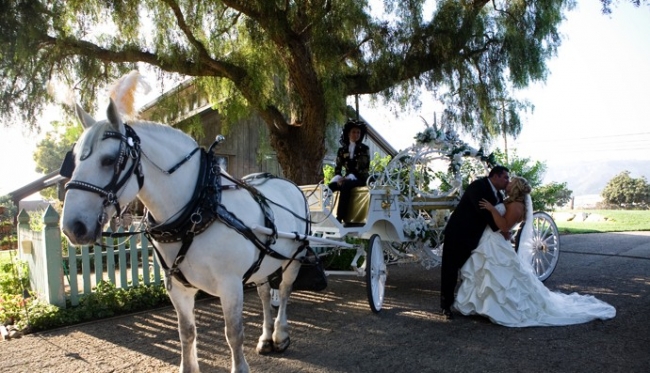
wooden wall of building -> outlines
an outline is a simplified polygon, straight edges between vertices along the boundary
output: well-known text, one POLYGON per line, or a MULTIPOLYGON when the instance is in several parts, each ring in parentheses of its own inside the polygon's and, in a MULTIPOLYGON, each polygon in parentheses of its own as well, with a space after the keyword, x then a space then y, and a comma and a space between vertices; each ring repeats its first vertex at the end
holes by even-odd
POLYGON ((218 113, 210 108, 199 114, 205 136, 197 140, 199 144, 208 149, 216 137, 221 134, 226 138, 215 150, 215 154, 224 158, 227 165, 227 172, 238 179, 252 173, 263 172, 268 172, 279 176, 283 176, 275 155, 270 147, 266 135, 266 125, 258 116, 254 115, 233 125, 229 126, 227 134, 222 126, 218 113))
MULTIPOLYGON (((167 93, 148 105, 142 110, 141 115, 144 119, 166 123, 178 128, 184 129, 198 124, 192 122, 199 118, 203 136, 195 136, 198 143, 208 149, 218 134, 224 135, 226 139, 214 152, 222 157, 227 164, 226 171, 237 179, 252 173, 267 172, 279 176, 284 176, 275 153, 269 143, 266 125, 258 115, 252 114, 246 119, 228 127, 227 134, 222 126, 220 117, 217 111, 213 110, 205 97, 196 93, 196 87, 189 80, 175 89, 167 93)), ((373 159, 376 151, 382 158, 388 154, 395 155, 396 151, 373 129, 369 127, 368 134, 364 142, 370 147, 370 154, 373 159)), ((329 149, 323 162, 327 164, 334 164, 337 147, 329 149)), ((331 135, 336 137, 334 144, 338 143, 339 132, 331 135)))

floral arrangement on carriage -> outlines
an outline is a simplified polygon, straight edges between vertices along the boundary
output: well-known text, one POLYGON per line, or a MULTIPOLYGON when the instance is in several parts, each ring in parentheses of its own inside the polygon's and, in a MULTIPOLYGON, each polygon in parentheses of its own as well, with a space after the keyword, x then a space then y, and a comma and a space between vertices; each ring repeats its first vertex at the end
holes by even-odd
POLYGON ((404 235, 412 240, 410 247, 416 246, 420 249, 427 247, 435 251, 442 243, 444 227, 451 212, 462 195, 463 179, 472 178, 479 175, 469 175, 463 166, 469 158, 480 164, 482 171, 496 164, 493 154, 486 154, 482 147, 478 149, 472 147, 463 141, 453 129, 430 125, 424 120, 426 128, 415 136, 415 143, 395 156, 378 174, 376 185, 388 185, 400 191, 400 197, 404 203, 400 204, 404 235))

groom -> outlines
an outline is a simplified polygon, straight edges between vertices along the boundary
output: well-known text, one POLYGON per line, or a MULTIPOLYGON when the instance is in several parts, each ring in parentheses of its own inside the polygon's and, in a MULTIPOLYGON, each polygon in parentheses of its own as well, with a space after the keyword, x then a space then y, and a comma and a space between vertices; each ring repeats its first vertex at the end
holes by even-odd
POLYGON ((479 201, 485 199, 494 205, 503 202, 502 193, 498 192, 505 189, 509 181, 509 170, 503 166, 494 166, 488 176, 476 180, 470 184, 462 196, 458 204, 451 215, 445 228, 441 270, 441 302, 442 314, 448 319, 453 319, 453 314, 451 310, 455 297, 454 292, 457 284, 458 272, 470 256, 472 251, 477 247, 485 227, 489 225, 494 232, 498 230, 489 210, 479 208, 479 201))

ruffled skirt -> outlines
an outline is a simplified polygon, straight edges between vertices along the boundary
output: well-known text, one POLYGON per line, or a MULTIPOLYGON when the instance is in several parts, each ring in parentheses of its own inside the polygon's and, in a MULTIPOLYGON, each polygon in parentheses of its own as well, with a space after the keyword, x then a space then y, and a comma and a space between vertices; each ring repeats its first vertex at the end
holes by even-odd
POLYGON ((478 246, 461 269, 462 282, 453 307, 464 315, 478 314, 487 317, 494 323, 511 327, 548 326, 557 326, 583 323, 596 319, 611 319, 617 314, 614 307, 590 295, 566 294, 550 291, 534 274, 530 265, 523 263, 508 241, 488 227, 484 233, 478 246))

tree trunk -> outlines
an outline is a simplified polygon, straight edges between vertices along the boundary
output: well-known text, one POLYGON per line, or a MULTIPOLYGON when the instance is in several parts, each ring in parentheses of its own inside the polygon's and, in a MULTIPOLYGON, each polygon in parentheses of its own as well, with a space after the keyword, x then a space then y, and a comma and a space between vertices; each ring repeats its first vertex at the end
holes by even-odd
POLYGON ((323 179, 323 173, 322 164, 325 154, 325 130, 326 126, 325 115, 320 116, 321 110, 312 110, 307 112, 316 112, 311 115, 307 114, 302 126, 287 126, 285 131, 279 131, 276 127, 269 126, 270 130, 270 144, 276 151, 278 161, 286 177, 299 185, 315 184, 319 182, 323 179))

